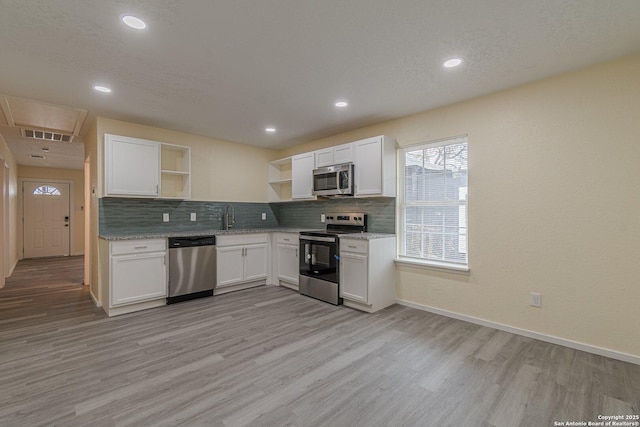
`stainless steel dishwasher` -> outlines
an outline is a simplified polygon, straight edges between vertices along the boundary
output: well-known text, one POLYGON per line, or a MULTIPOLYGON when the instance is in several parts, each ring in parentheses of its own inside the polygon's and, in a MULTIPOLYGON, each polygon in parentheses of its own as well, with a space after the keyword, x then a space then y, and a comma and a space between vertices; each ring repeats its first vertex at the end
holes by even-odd
POLYGON ((213 295, 216 282, 216 263, 215 236, 210 235, 206 236, 178 237, 168 239, 169 247, 169 279, 167 304, 213 295))

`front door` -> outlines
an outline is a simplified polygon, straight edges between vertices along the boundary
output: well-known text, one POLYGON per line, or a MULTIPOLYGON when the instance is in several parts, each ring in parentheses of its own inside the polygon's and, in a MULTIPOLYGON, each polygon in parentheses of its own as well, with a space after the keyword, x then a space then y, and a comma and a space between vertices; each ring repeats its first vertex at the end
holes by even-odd
POLYGON ((70 252, 69 246, 70 236, 70 212, 69 201, 70 185, 66 183, 39 181, 23 181, 23 209, 24 227, 23 231, 24 241, 24 257, 29 258, 59 256, 68 256, 70 252))

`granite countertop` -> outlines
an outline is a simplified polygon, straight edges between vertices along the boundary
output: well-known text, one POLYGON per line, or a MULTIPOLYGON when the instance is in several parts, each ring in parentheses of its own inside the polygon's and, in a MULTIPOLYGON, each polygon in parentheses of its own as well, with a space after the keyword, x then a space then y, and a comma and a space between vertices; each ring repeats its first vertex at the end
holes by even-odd
POLYGON ((366 232, 364 233, 357 233, 343 234, 339 234, 339 238, 342 239, 365 240, 369 240, 378 239, 382 238, 395 237, 395 234, 377 233, 366 232))
POLYGON ((120 240, 130 240, 160 238, 179 237, 201 236, 212 235, 218 236, 227 235, 234 235, 260 233, 278 232, 291 233, 298 233, 302 231, 309 231, 309 228, 300 228, 278 227, 276 228, 254 229, 234 229, 228 230, 212 229, 208 229, 185 231, 139 231, 117 232, 110 232, 100 233, 99 237, 105 240, 111 241, 120 240))

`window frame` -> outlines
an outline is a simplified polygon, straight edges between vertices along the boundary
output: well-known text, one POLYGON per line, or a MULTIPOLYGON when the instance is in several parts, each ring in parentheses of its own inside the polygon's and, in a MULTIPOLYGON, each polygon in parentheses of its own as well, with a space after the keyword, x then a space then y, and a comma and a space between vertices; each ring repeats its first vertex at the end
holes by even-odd
POLYGON ((467 273, 470 271, 469 266, 469 223, 468 225, 469 211, 468 197, 469 191, 469 165, 467 164, 467 176, 466 197, 463 202, 451 203, 450 206, 464 207, 465 215, 466 257, 466 263, 408 256, 405 253, 407 239, 406 230, 406 209, 411 206, 416 206, 416 204, 407 204, 405 199, 406 193, 406 153, 431 148, 436 148, 451 145, 465 143, 467 147, 467 162, 469 146, 468 141, 468 134, 456 136, 418 143, 402 147, 398 149, 398 187, 397 210, 398 243, 396 263, 425 268, 460 273, 467 273))
POLYGON ((32 195, 43 196, 60 196, 62 195, 58 187, 52 185, 46 184, 37 187, 33 190, 32 195), (47 191, 42 191, 43 187, 47 189, 47 191))

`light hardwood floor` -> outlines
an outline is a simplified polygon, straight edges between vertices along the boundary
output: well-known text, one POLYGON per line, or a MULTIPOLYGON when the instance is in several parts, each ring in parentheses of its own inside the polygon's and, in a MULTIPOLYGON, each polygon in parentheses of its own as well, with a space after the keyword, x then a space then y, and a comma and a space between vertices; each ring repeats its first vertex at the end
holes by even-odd
POLYGON ((81 426, 170 426, 177 425, 246 426, 553 426, 555 421, 597 421, 598 415, 640 414, 640 366, 619 361, 396 305, 375 314, 366 314, 342 306, 336 307, 278 287, 263 287, 110 318, 94 306, 82 281, 82 258, 72 258, 22 261, 0 294, 0 426, 76 425, 81 426))

